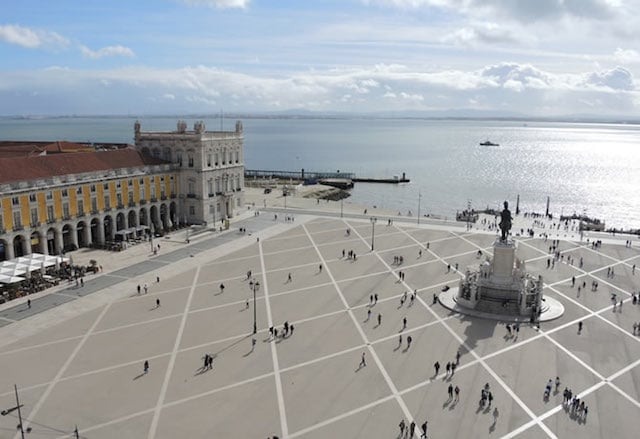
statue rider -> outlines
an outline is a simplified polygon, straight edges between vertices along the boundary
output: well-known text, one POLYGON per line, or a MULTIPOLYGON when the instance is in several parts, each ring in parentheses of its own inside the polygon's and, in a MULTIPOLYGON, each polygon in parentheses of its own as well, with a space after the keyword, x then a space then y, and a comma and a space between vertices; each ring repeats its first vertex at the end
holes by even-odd
POLYGON ((512 226, 512 218, 510 210, 508 208, 508 203, 506 200, 504 203, 504 208, 501 214, 501 221, 499 224, 501 231, 501 241, 506 241, 509 232, 512 226))

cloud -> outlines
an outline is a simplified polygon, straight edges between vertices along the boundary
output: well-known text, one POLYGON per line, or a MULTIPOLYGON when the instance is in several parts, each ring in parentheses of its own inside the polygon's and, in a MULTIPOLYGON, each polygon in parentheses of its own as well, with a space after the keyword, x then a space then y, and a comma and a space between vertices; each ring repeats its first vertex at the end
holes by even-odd
POLYGON ((83 55, 88 58, 95 59, 99 59, 105 57, 119 56, 128 57, 134 57, 135 55, 132 49, 124 46, 119 45, 111 46, 107 46, 94 51, 85 46, 81 45, 80 49, 83 55))
POLYGON ((69 41, 58 33, 25 27, 18 25, 0 25, 0 41, 21 46, 26 48, 33 49, 46 47, 55 48, 64 47, 68 45, 69 41))
POLYGON ((229 111, 263 111, 276 108, 305 108, 320 111, 339 111, 362 112, 467 108, 473 100, 475 108, 500 110, 547 116, 588 111, 594 113, 640 115, 640 91, 630 71, 621 67, 605 70, 574 72, 552 72, 533 65, 511 62, 493 64, 477 69, 420 69, 407 66, 379 64, 367 66, 290 72, 276 77, 257 73, 250 74, 206 66, 197 66, 169 69, 134 67, 103 70, 82 70, 56 67, 32 72, 5 73, 0 81, 0 114, 34 114, 51 112, 51 101, 64 103, 55 107, 56 113, 94 114, 98 113, 208 111, 223 103, 229 111), (589 107, 584 102, 600 103, 589 107))
POLYGON ((505 44, 520 43, 525 40, 525 36, 509 29, 500 26, 494 23, 477 23, 459 29, 442 37, 442 41, 446 43, 451 43, 464 46, 474 46, 478 44, 505 44))
POLYGON ((625 49, 617 48, 614 53, 613 57, 617 62, 622 64, 639 63, 640 61, 640 54, 638 51, 631 49, 625 49))
POLYGON ((556 20, 568 17, 583 19, 602 20, 608 19, 620 13, 626 3, 632 4, 636 0, 525 0, 521 1, 507 0, 362 0, 366 4, 405 9, 434 8, 446 10, 450 12, 471 16, 481 16, 485 17, 498 16, 524 22, 544 20, 556 20))
POLYGON ((235 8, 240 9, 247 9, 250 3, 250 0, 182 0, 182 2, 190 6, 204 6, 221 9, 231 9, 235 8))

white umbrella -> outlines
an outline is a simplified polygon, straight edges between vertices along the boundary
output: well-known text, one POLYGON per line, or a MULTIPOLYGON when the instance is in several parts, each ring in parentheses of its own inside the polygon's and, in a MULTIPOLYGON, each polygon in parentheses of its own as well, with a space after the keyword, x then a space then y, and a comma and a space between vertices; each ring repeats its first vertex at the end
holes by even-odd
POLYGON ((20 277, 16 276, 12 276, 0 275, 0 283, 7 284, 12 284, 21 282, 25 280, 25 278, 20 277))

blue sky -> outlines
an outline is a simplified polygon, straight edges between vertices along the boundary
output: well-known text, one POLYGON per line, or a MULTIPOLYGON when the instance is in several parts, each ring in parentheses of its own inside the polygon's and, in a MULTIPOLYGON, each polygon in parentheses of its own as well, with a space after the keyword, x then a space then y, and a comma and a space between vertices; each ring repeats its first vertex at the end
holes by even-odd
POLYGON ((152 0, 118 1, 24 0, 3 5, 0 27, 0 115, 75 114, 159 114, 235 112, 284 111, 294 109, 328 112, 436 111, 462 109, 547 116, 574 114, 619 115, 640 118, 640 52, 639 0, 308 0, 152 0))

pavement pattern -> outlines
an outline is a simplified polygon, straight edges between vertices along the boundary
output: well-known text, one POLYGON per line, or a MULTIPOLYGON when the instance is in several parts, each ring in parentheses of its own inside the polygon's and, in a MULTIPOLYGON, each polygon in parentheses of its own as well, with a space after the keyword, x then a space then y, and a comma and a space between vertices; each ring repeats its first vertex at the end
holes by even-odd
MULTIPOLYGON (((445 285, 455 286, 466 266, 477 262, 477 250, 490 255, 495 235, 448 226, 371 223, 367 220, 296 215, 295 222, 278 223, 277 233, 252 235, 226 254, 208 258, 207 248, 220 243, 201 241, 202 257, 192 257, 192 252, 162 258, 168 264, 180 264, 179 272, 160 267, 129 267, 126 272, 105 274, 124 282, 108 286, 123 289, 121 295, 37 332, 0 346, 0 409, 15 407, 14 383, 18 385, 24 426, 32 428, 29 438, 72 437, 76 425, 82 438, 270 437, 291 438, 398 438, 400 420, 428 423, 428 438, 528 437, 634 438, 640 409, 640 337, 631 334, 632 323, 640 320, 640 306, 631 304, 631 293, 638 290, 640 275, 632 267, 640 262, 640 250, 608 243, 597 249, 572 241, 559 241, 564 260, 547 269, 550 240, 518 238, 518 256, 526 261, 528 270, 545 278, 545 294, 564 303, 565 315, 538 328, 524 324, 517 335, 508 336, 504 323, 455 314, 432 301, 445 285), (585 401, 590 410, 587 417, 574 416, 561 405, 565 386, 585 401), (481 390, 488 382, 494 398, 492 407, 479 407, 481 390), (271 338, 268 328, 275 326, 281 334, 284 321, 294 325, 293 334, 271 338), (546 382, 560 376, 559 391, 543 398, 546 382), (459 351, 459 363, 453 375, 446 375, 444 365, 455 360, 459 351), (447 389, 450 384, 461 389, 459 401, 448 398, 447 389), (149 283, 149 293, 137 295, 134 283, 149 283), (203 369, 203 356, 213 356, 213 368, 203 369), (405 292, 417 292, 416 300, 400 302, 405 292), (613 312, 611 293, 625 303, 613 312), (342 256, 342 250, 356 252, 356 260, 342 256), (252 334, 254 311, 257 318, 257 334, 252 334), (394 256, 404 256, 403 265, 394 264, 394 256), (255 298, 249 282, 259 282, 255 298), (597 292, 589 289, 593 280, 600 284, 597 292), (442 366, 436 375, 433 365, 437 360, 442 366), (161 282, 154 282, 157 271, 163 274, 161 282), (607 276, 608 267, 615 269, 615 277, 607 276), (149 361, 149 371, 144 373, 143 362, 149 361), (372 305, 371 294, 379 297, 372 305)), ((0 417, 0 438, 16 438, 17 412, 0 417)), ((71 304, 64 304, 46 312, 55 313, 71 304)), ((98 296, 102 287, 86 286, 98 296)), ((10 327, 0 328, 0 339, 10 327)))

